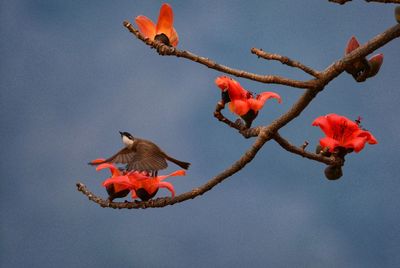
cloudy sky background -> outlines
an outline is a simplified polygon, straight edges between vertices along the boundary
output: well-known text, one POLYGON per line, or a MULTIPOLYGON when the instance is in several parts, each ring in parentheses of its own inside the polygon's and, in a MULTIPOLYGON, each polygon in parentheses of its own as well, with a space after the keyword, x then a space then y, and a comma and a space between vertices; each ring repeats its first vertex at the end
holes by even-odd
MULTIPOLYGON (((121 24, 142 13, 156 20, 162 1, 37 1, 5 0, 0 2, 1 58, 0 70, 1 174, 0 267, 7 267, 213 267, 267 267, 400 267, 399 158, 400 42, 396 40, 377 51, 385 54, 384 64, 378 77, 358 84, 347 74, 343 74, 330 84, 300 116, 280 133, 299 146, 307 139, 311 150, 323 134, 310 123, 318 116, 333 112, 355 119, 360 114, 364 119, 363 125, 371 131, 379 141, 378 145, 366 147, 361 153, 347 156, 343 179, 332 182, 324 178, 323 165, 288 153, 271 141, 246 168, 202 196, 184 203, 160 209, 136 210, 114 210, 101 208, 76 191, 75 182, 82 181, 96 194, 107 197, 101 183, 109 173, 99 173, 85 163, 95 158, 109 156, 122 146, 118 131, 128 131, 136 136, 151 139, 176 158, 193 163, 186 177, 170 178, 179 194, 202 184, 234 162, 252 143, 213 118, 212 113, 220 93, 213 81, 220 73, 186 60, 172 57, 162 57, 133 37, 121 24)), ((180 36, 180 47, 232 67, 263 74, 275 74, 296 79, 309 79, 304 73, 275 62, 267 62, 250 54, 250 48, 255 47, 291 57, 321 71, 341 57, 348 39, 354 34, 362 43, 394 25, 393 5, 371 4, 356 0, 342 7, 325 1, 277 1, 171 1, 175 14, 175 26, 180 36)), ((301 94, 303 90, 237 79, 243 86, 255 92, 274 91, 282 96, 284 103, 268 102, 254 124, 267 124, 286 111, 301 94)), ((171 165, 166 172, 175 170, 177 166, 171 165)), ((158 196, 169 194, 163 190, 158 196)))

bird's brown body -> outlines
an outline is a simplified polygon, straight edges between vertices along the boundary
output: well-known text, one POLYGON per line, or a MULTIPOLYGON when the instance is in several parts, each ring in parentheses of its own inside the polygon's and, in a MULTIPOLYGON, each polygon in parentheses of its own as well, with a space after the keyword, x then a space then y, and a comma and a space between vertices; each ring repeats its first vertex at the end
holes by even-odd
POLYGON ((180 161, 170 156, 163 151, 154 143, 148 140, 136 138, 126 132, 120 132, 122 138, 125 145, 125 147, 115 154, 102 162, 90 162, 91 165, 97 165, 103 163, 113 163, 126 164, 126 171, 133 171, 146 172, 156 177, 158 171, 168 167, 167 160, 174 163, 182 168, 187 169, 189 168, 190 163, 180 161))

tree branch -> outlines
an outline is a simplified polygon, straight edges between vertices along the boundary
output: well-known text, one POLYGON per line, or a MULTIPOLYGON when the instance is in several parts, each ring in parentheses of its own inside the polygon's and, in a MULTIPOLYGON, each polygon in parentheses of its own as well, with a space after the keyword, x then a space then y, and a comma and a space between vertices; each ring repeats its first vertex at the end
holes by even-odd
POLYGON ((199 63, 208 67, 209 68, 229 74, 263 83, 274 84, 279 84, 297 88, 308 88, 313 85, 308 81, 304 81, 294 80, 283 77, 272 75, 261 75, 248 72, 242 70, 234 69, 218 63, 208 58, 198 56, 188 51, 181 51, 176 48, 168 46, 160 42, 151 40, 143 36, 138 30, 134 28, 130 22, 124 21, 124 26, 133 34, 139 39, 149 46, 157 50, 157 52, 161 55, 173 56, 185 58, 192 61, 199 63))
POLYGON ((260 128, 262 127, 250 128, 245 128, 245 127, 240 119, 238 119, 234 122, 231 121, 224 116, 221 112, 224 109, 225 105, 220 102, 218 102, 215 109, 214 113, 214 117, 218 119, 219 121, 224 123, 228 125, 228 126, 237 130, 246 138, 255 137, 260 133, 260 128))
MULTIPOLYGON (((365 2, 369 2, 384 3, 389 3, 400 4, 400 0, 365 0, 365 2)), ((327 0, 330 2, 337 3, 341 5, 342 5, 348 2, 353 1, 351 0, 327 0)))
POLYGON ((222 102, 218 102, 215 109, 214 113, 214 117, 218 119, 219 121, 224 123, 228 125, 228 126, 237 130, 240 132, 243 128, 244 126, 238 123, 238 121, 234 122, 231 121, 224 116, 221 112, 225 107, 225 106, 222 102))
POLYGON ((110 202, 101 198, 90 192, 84 184, 79 182, 76 184, 77 190, 81 192, 85 195, 92 201, 98 204, 102 207, 107 207, 117 209, 125 208, 129 209, 150 208, 163 207, 176 204, 196 197, 205 193, 226 179, 239 171, 251 161, 267 140, 271 139, 271 135, 265 131, 261 131, 259 136, 250 148, 229 168, 217 175, 201 186, 179 195, 173 198, 167 197, 159 198, 147 201, 121 202, 110 202))
MULTIPOLYGON (((394 39, 400 37, 400 23, 392 27, 372 39, 341 59, 332 64, 322 72, 318 73, 318 78, 305 82, 292 80, 275 76, 261 76, 223 66, 203 57, 199 57, 189 52, 184 51, 180 51, 174 48, 166 46, 156 41, 154 42, 143 37, 128 21, 123 24, 136 36, 141 40, 152 47, 157 49, 160 55, 173 55, 195 61, 214 69, 234 75, 265 83, 273 83, 280 84, 307 89, 294 105, 284 114, 275 120, 268 127, 259 127, 250 129, 252 136, 258 136, 253 145, 230 167, 213 178, 203 185, 173 198, 166 197, 142 202, 111 202, 104 200, 90 192, 83 183, 77 183, 77 188, 91 200, 103 207, 120 208, 139 208, 162 207, 182 202, 196 197, 205 193, 224 180, 239 171, 252 160, 265 143, 272 138, 288 151, 298 154, 310 159, 328 164, 338 164, 337 160, 332 160, 307 152, 303 149, 292 145, 278 134, 277 131, 298 116, 307 107, 320 91, 331 81, 345 70, 346 66, 361 57, 364 57, 394 39)), ((237 129, 232 122, 225 118, 220 112, 223 108, 217 106, 215 111, 223 117, 216 116, 219 120, 237 129)))
POLYGON ((307 73, 317 78, 319 77, 319 72, 297 61, 292 60, 288 57, 277 54, 272 54, 257 48, 253 48, 252 47, 251 52, 259 57, 269 60, 275 60, 279 61, 283 64, 288 65, 288 66, 298 68, 307 73))
POLYGON ((326 157, 320 154, 315 154, 307 151, 303 148, 290 144, 287 140, 280 136, 281 135, 277 132, 276 132, 273 138, 281 147, 288 151, 306 158, 330 165, 335 166, 341 166, 343 165, 343 161, 344 160, 331 157, 326 157))
POLYGON ((316 82, 315 87, 319 88, 323 88, 325 86, 331 81, 345 70, 347 66, 356 60, 360 58, 365 57, 379 48, 384 46, 384 45, 400 36, 400 24, 396 24, 396 25, 379 34, 363 45, 359 47, 339 60, 330 65, 330 66, 320 73, 320 78, 314 81, 316 82))

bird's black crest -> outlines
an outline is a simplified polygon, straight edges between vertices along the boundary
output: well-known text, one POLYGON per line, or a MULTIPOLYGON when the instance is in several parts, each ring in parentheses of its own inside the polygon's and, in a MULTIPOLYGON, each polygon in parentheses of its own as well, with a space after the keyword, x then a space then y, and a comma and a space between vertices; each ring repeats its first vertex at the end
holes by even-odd
POLYGON ((123 132, 119 131, 119 132, 122 138, 122 136, 125 136, 129 138, 129 139, 133 139, 133 136, 128 132, 123 132))

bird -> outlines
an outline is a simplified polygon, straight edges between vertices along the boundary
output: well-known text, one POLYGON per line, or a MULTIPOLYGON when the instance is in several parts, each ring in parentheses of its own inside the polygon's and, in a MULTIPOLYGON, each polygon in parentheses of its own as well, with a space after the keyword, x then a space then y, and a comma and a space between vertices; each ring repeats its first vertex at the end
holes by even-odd
POLYGON ((125 147, 109 158, 102 161, 93 161, 89 162, 89 165, 98 165, 104 163, 126 164, 126 172, 132 171, 145 172, 156 178, 159 171, 168 167, 167 160, 175 164, 184 169, 189 169, 190 163, 178 160, 170 156, 162 150, 154 143, 148 140, 134 137, 129 133, 120 131, 121 139, 125 146, 125 147))

